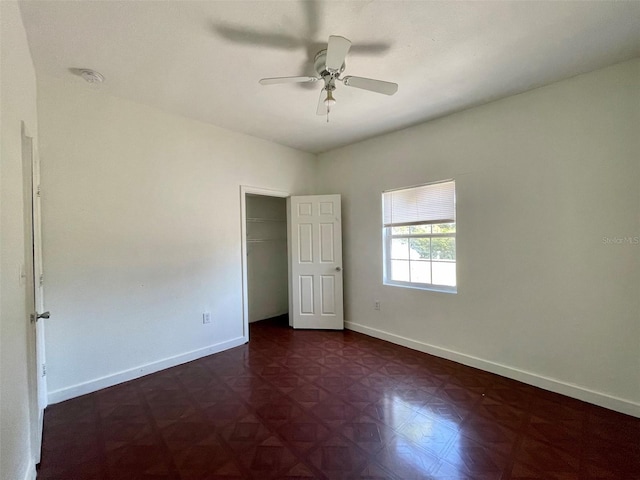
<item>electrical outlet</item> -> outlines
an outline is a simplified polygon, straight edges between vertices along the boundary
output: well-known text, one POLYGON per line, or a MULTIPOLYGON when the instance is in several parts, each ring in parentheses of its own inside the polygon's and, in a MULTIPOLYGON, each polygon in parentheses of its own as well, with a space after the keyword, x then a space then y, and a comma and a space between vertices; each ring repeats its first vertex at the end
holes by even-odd
POLYGON ((381 306, 380 305, 380 301, 375 301, 374 308, 376 310, 380 310, 381 306))
POLYGON ((206 312, 204 313, 203 314, 203 324, 210 324, 211 322, 211 314, 210 312, 206 312))

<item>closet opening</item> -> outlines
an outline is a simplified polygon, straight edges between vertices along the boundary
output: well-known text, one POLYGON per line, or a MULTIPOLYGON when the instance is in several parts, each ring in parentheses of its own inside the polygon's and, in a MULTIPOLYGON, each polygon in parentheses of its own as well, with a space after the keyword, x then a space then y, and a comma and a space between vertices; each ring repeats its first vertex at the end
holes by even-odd
POLYGON ((243 233, 243 250, 244 306, 245 336, 248 337, 248 323, 284 316, 288 316, 289 302, 287 232, 287 214, 286 199, 288 195, 283 192, 266 191, 249 187, 242 187, 243 233))

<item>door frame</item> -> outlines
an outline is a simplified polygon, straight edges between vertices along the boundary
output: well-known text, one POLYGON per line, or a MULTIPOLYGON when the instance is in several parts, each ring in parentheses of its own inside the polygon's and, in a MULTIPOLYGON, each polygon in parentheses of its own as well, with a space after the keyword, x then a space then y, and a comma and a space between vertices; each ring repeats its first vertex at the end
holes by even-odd
POLYGON ((249 320, 248 297, 247 249, 246 234, 246 194, 252 194, 271 197, 286 198, 292 196, 288 192, 259 187, 255 187, 246 185, 240 185, 241 222, 241 252, 242 276, 243 334, 245 341, 249 341, 249 320))

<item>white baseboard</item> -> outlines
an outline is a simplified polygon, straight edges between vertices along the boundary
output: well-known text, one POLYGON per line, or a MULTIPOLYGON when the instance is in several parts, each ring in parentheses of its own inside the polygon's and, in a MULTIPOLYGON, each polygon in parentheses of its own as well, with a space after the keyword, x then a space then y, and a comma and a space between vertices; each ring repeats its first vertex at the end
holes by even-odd
POLYGON ((534 386, 557 393, 581 400, 632 416, 640 417, 640 404, 632 401, 616 397, 582 387, 578 385, 571 384, 512 367, 418 341, 356 323, 345 321, 345 328, 419 351, 447 359, 522 382, 534 386))
POLYGON ((49 392, 48 397, 48 405, 57 403, 131 380, 162 370, 185 363, 216 353, 239 346, 247 342, 248 338, 244 336, 196 350, 150 363, 78 384, 68 387, 49 392))

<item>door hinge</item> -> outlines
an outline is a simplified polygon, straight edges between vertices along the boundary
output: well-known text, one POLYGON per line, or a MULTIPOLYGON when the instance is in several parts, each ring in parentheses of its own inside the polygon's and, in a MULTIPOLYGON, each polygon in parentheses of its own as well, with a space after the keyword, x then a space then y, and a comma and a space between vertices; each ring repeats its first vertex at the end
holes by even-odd
POLYGON ((41 274, 39 277, 39 286, 43 286, 44 280, 44 274, 41 274))
POLYGON ((45 377, 46 375, 46 365, 44 362, 42 365, 42 377, 45 377))
POLYGON ((39 198, 41 195, 41 189, 40 185, 38 185, 36 190, 36 194, 39 198))

